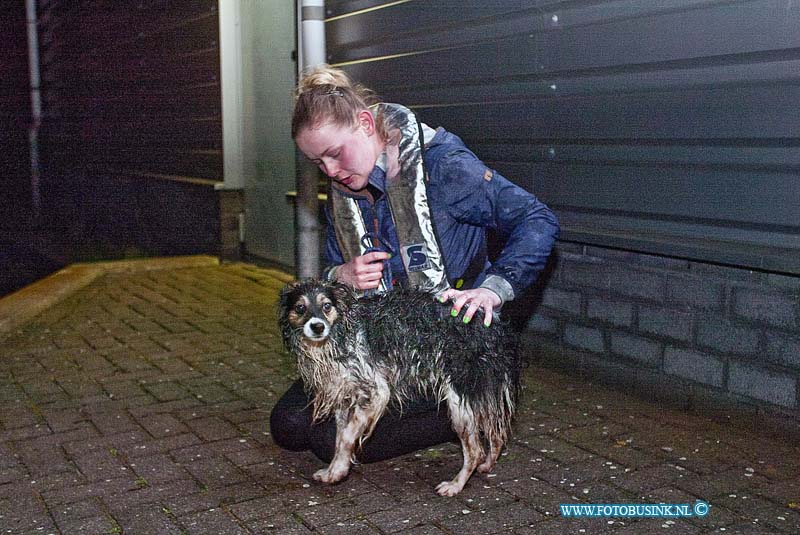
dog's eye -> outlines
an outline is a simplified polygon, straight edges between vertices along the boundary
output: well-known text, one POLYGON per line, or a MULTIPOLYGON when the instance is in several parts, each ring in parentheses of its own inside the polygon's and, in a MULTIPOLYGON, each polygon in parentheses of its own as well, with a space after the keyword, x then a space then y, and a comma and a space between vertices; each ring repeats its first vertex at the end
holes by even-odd
POLYGON ((322 309, 325 313, 329 313, 332 309, 333 307, 331 303, 327 302, 322 305, 322 309))
POLYGON ((306 310, 306 306, 303 304, 299 304, 295 305, 294 310, 296 314, 301 315, 305 314, 306 310))

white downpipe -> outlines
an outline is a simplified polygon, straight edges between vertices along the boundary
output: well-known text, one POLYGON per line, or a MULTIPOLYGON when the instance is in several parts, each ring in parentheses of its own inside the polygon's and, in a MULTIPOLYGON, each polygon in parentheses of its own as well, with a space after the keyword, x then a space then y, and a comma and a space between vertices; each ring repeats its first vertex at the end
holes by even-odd
MULTIPOLYGON (((320 272, 319 243, 319 226, 318 215, 319 211, 318 194, 318 169, 305 159, 301 159, 298 168, 297 224, 298 228, 297 249, 297 278, 317 277, 320 272)), ((298 38, 299 43, 298 66, 301 72, 305 69, 325 62, 325 9, 324 0, 298 0, 299 33, 298 38)))
POLYGON ((245 134, 243 122, 244 114, 242 74, 241 0, 226 0, 219 3, 220 60, 222 104, 223 160, 223 170, 224 182, 216 189, 242 189, 244 185, 245 166, 244 143, 245 134))
POLYGON ((31 179, 31 195, 33 220, 37 222, 41 214, 40 165, 38 140, 42 117, 41 94, 41 76, 40 78, 37 8, 36 0, 26 0, 28 49, 29 70, 30 80, 31 120, 29 132, 31 179))
POLYGON ((326 62, 325 23, 325 4, 324 0, 301 0, 302 44, 302 68, 311 67, 326 62))

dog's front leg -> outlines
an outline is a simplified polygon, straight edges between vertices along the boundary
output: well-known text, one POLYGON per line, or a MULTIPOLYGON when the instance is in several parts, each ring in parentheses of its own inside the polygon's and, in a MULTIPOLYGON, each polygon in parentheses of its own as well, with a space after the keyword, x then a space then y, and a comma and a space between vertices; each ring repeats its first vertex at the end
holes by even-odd
POLYGON ((366 411, 360 407, 356 406, 348 409, 340 409, 336 411, 337 432, 334 456, 328 467, 314 473, 314 479, 326 483, 335 483, 341 481, 348 475, 354 452, 357 443, 367 430, 371 429, 375 416, 373 411, 366 411))

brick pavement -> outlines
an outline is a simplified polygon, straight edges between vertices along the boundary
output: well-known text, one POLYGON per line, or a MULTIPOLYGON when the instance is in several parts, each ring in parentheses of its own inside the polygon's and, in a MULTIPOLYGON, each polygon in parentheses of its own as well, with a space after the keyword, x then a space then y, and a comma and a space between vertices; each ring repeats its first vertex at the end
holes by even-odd
POLYGON ((356 467, 347 482, 331 487, 315 483, 310 476, 322 464, 309 454, 286 453, 275 447, 266 431, 269 408, 294 378, 291 361, 282 350, 275 323, 275 301, 286 274, 245 264, 226 265, 104 275, 2 339, 0 347, 0 533, 127 534, 387 534, 708 533, 800 533, 800 451, 794 434, 743 414, 720 411, 697 414, 665 407, 534 366, 526 372, 526 390, 512 440, 493 475, 476 475, 457 498, 438 498, 432 487, 458 470, 460 450, 452 443, 387 462, 356 467), (559 503, 692 503, 699 498, 712 504, 708 517, 680 519, 569 519, 559 516, 559 503))

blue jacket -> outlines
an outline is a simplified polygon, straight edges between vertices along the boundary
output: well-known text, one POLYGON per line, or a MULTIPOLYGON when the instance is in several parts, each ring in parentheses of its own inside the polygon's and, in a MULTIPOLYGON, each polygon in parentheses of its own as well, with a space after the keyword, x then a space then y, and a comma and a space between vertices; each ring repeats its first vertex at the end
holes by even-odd
MULTIPOLYGON (((544 267, 558 233, 558 222, 554 213, 534 196, 487 167, 469 150, 458 136, 440 128, 425 148, 424 158, 425 168, 429 176, 428 200, 435 230, 442 252, 448 277, 452 284, 466 275, 469 267, 473 266, 472 288, 482 286, 495 290, 505 302, 518 295, 531 285, 544 267), (486 257, 486 229, 494 229, 505 241, 505 246, 492 264, 486 257), (511 295, 497 288, 497 279, 491 276, 501 277, 508 285, 500 284, 511 290, 511 295)), ((381 235, 399 252, 399 246, 387 198, 384 194, 385 172, 377 165, 370 174, 366 193, 343 192, 337 188, 330 188, 330 195, 348 195, 357 200, 368 229, 373 230, 377 227, 381 235)), ((344 263, 336 238, 328 206, 325 210, 328 223, 326 246, 328 269, 344 263)), ((402 283, 405 276, 401 255, 395 254, 390 261, 393 277, 402 283)))

